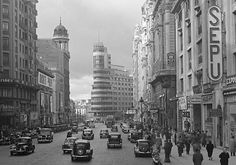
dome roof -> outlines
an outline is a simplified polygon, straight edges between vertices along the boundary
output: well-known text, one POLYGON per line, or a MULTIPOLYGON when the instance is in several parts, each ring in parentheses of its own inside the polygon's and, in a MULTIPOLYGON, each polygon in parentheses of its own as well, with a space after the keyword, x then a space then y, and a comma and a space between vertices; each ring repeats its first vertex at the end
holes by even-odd
POLYGON ((61 20, 60 23, 54 30, 54 35, 53 33, 54 38, 55 36, 62 37, 68 37, 67 29, 61 24, 61 20))

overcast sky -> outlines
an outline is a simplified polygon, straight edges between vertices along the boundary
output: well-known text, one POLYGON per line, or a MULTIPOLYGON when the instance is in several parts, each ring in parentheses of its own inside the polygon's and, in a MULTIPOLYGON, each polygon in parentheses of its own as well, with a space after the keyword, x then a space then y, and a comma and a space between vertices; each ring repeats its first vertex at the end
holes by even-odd
POLYGON ((86 99, 90 98, 92 79, 92 54, 93 44, 98 41, 98 35, 100 39, 108 49, 108 51, 111 55, 113 64, 123 65, 128 69, 132 69, 132 39, 135 25, 140 22, 141 14, 141 7, 146 0, 39 0, 37 6, 38 14, 37 18, 38 26, 37 32, 38 34, 38 38, 52 38, 54 28, 60 23, 60 16, 62 19, 62 23, 68 30, 70 40, 69 43, 69 48, 71 57, 70 62, 70 90, 72 99, 86 99))

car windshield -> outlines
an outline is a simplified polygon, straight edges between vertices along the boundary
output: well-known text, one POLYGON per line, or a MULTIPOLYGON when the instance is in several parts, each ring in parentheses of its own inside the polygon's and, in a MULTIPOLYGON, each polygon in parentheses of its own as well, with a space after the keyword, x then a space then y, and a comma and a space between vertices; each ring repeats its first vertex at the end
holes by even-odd
POLYGON ((149 147, 149 143, 147 142, 139 142, 139 146, 142 147, 149 147))
POLYGON ((16 141, 19 143, 28 143, 29 139, 21 138, 20 138, 16 141))
POLYGON ((51 133, 51 131, 49 130, 40 130, 40 134, 43 135, 50 135, 51 133))
POLYGON ((107 133, 109 131, 107 130, 101 130, 101 133, 107 133))
POLYGON ((90 148, 90 144, 88 143, 77 143, 76 146, 77 149, 86 149, 90 148))
POLYGON ((67 139, 66 138, 65 143, 72 143, 76 140, 74 139, 67 139))
POLYGON ((84 134, 89 134, 93 131, 87 130, 86 130, 85 129, 84 134))

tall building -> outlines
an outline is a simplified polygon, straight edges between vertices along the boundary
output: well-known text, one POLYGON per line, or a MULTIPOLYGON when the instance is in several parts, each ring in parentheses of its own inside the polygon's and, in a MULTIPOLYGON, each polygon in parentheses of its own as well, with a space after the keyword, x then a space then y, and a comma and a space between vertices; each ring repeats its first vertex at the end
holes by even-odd
POLYGON ((176 109, 177 107, 175 99, 176 95, 176 78, 175 60, 176 56, 175 49, 175 21, 174 14, 171 13, 171 9, 175 1, 176 0, 158 0, 154 3, 152 12, 153 16, 153 22, 149 31, 151 32, 150 42, 154 44, 149 48, 154 52, 150 54, 149 61, 152 69, 150 70, 151 74, 149 81, 152 87, 152 105, 149 107, 157 111, 155 118, 159 125, 176 129, 177 125, 176 109))
POLYGON ((37 24, 36 19, 37 13, 36 6, 37 0, 0 0, 0 63, 0 129, 31 127, 31 121, 36 119, 33 114, 36 112, 37 99, 36 94, 37 94, 36 81, 36 44, 37 36, 36 32, 37 24))
POLYGON ((52 70, 53 76, 54 74, 53 93, 53 103, 52 107, 53 119, 53 124, 63 123, 67 123, 71 121, 69 121, 70 111, 70 101, 69 97, 70 93, 69 86, 69 61, 70 57, 69 48, 68 43, 69 45, 69 40, 67 30, 61 23, 54 29, 53 39, 39 39, 37 42, 38 51, 37 55, 40 60, 47 64, 49 69, 52 70))
POLYGON ((231 76, 235 74, 235 65, 234 48, 230 47, 235 43, 235 34, 235 27, 235 18, 233 5, 235 5, 235 1, 214 0, 210 1, 204 0, 186 0, 188 1, 178 0, 172 10, 175 15, 176 21, 176 74, 178 105, 178 130, 184 130, 188 129, 197 130, 205 130, 216 146, 228 146, 229 144, 230 135, 233 131, 235 126, 235 112, 234 106, 235 102, 233 96, 231 83, 227 84, 227 81, 231 81, 231 76), (228 76, 229 80, 225 78, 228 76))
POLYGON ((94 81, 92 86, 91 99, 91 112, 95 114, 93 115, 99 117, 104 117, 108 115, 113 115, 122 116, 123 111, 127 110, 127 108, 132 106, 132 97, 130 91, 132 94, 131 86, 129 85, 131 81, 128 72, 124 70, 124 67, 111 64, 111 55, 107 52, 107 48, 100 41, 94 45, 93 52, 93 79, 94 81))

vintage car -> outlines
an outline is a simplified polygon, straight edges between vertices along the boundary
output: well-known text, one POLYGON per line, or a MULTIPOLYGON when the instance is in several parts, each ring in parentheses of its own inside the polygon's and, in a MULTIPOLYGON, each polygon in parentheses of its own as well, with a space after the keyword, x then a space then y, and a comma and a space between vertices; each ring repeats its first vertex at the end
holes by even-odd
POLYGON ((129 127, 126 125, 122 127, 122 132, 126 134, 129 133, 129 127))
POLYGON ((129 139, 131 143, 136 143, 136 141, 143 138, 142 132, 134 131, 133 130, 130 134, 130 139, 129 139))
POLYGON ((10 154, 11 156, 17 154, 26 154, 33 153, 35 149, 35 147, 32 142, 32 138, 30 137, 22 137, 18 138, 16 143, 10 147, 10 154))
POLYGON ((108 149, 111 148, 122 148, 122 141, 121 134, 117 132, 113 132, 109 134, 107 143, 107 147, 108 149))
POLYGON ((63 145, 62 144, 62 149, 64 154, 69 152, 69 154, 72 150, 73 144, 75 141, 75 140, 79 139, 76 137, 68 137, 70 138, 66 138, 63 145))
POLYGON ((111 132, 118 132, 118 127, 116 125, 112 125, 111 130, 111 132))
POLYGON ((39 134, 37 139, 38 143, 49 142, 53 142, 53 132, 51 128, 41 128, 39 132, 39 134))
POLYGON ((76 133, 77 135, 78 131, 78 127, 76 126, 72 126, 71 131, 72 133, 76 133))
POLYGON ((71 155, 71 160, 74 161, 80 159, 85 159, 90 160, 92 159, 93 151, 93 150, 90 145, 90 142, 87 140, 77 139, 79 140, 76 140, 73 144, 71 155))
POLYGON ((83 129, 82 138, 82 139, 91 140, 95 139, 94 138, 94 134, 92 129, 85 129, 84 131, 83 129))
POLYGON ((143 156, 150 157, 152 156, 152 149, 150 141, 145 139, 140 139, 136 141, 136 143, 134 147, 134 151, 135 157, 143 156))
POLYGON ((109 134, 109 133, 108 129, 103 129, 101 130, 100 131, 100 138, 108 138, 109 134))

